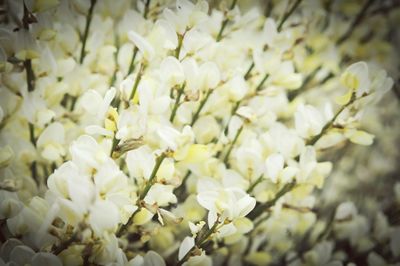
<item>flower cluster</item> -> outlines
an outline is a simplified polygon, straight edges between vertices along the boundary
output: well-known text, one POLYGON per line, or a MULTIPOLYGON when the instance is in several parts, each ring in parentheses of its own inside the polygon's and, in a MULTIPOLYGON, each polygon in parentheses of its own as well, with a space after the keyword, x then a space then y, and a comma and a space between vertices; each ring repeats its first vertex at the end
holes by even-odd
POLYGON ((0 265, 366 265, 393 265, 400 260, 400 183, 396 180, 400 124, 398 118, 398 63, 394 41, 385 35, 395 34, 400 15, 396 1, 314 1, 310 0, 264 1, 226 0, 219 1, 159 0, 116 1, 108 0, 10 0, 5 2, 0 27, 0 130, 0 265))

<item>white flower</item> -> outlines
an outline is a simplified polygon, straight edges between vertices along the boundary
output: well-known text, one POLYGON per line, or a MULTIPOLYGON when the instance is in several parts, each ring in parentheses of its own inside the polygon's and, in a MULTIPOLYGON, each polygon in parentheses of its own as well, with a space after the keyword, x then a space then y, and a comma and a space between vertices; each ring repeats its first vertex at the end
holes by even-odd
POLYGON ((275 21, 271 18, 267 18, 265 21, 263 29, 263 33, 262 35, 266 44, 271 47, 274 46, 274 42, 278 34, 277 27, 275 21))
POLYGON ((136 178, 140 178, 149 179, 155 164, 156 157, 151 149, 147 145, 143 145, 137 149, 129 151, 126 156, 126 160, 129 172, 131 177, 136 178))
POLYGON ((176 203, 177 199, 173 192, 174 187, 170 185, 166 185, 156 183, 156 184, 152 185, 144 200, 147 204, 154 205, 152 204, 157 204, 157 206, 166 206, 171 203, 176 203))
POLYGON ((360 145, 364 145, 367 146, 372 144, 373 143, 374 135, 373 135, 361 130, 351 129, 346 129, 344 135, 352 142, 360 145))
POLYGON ((59 161, 63 155, 65 157, 65 151, 64 147, 65 141, 65 132, 64 128, 62 124, 58 122, 55 122, 51 124, 42 132, 37 141, 37 147, 42 150, 41 155, 46 159, 52 161, 59 161))
POLYGON ((266 160, 266 176, 271 179, 272 182, 276 183, 278 178, 278 176, 283 169, 284 167, 284 159, 282 155, 280 154, 271 154, 266 160))
POLYGON ((154 49, 150 43, 144 38, 140 35, 134 31, 129 31, 128 33, 128 37, 131 42, 137 47, 147 62, 151 61, 155 55, 155 53, 154 49))
POLYGON ((346 220, 351 219, 357 215, 357 210, 353 202, 349 201, 348 202, 344 202, 339 205, 336 210, 335 217, 336 220, 346 220))
POLYGON ((79 166, 80 169, 83 169, 90 173, 93 168, 97 168, 108 159, 110 159, 106 152, 97 142, 94 138, 88 135, 82 135, 75 141, 71 144, 70 148, 70 152, 72 157, 72 161, 79 166))
POLYGON ((21 115, 27 119, 31 123, 40 127, 42 127, 49 122, 55 116, 55 112, 48 108, 44 98, 40 91, 36 90, 32 92, 28 92, 25 88, 21 92, 23 98, 23 102, 20 111, 21 115))
POLYGON ((165 49, 174 50, 178 45, 178 38, 174 28, 173 27, 169 22, 164 19, 158 19, 155 25, 161 29, 161 33, 163 37, 164 45, 163 45, 165 49))
POLYGON ((250 180, 254 180, 258 178, 264 171, 264 166, 261 147, 259 142, 254 139, 248 143, 245 143, 238 147, 234 154, 236 161, 235 166, 242 175, 250 180))
POLYGON ((235 188, 225 188, 218 182, 211 178, 203 178, 198 181, 197 188, 198 193, 197 198, 199 204, 209 211, 208 218, 208 225, 210 229, 217 220, 217 215, 221 215, 219 220, 223 221, 227 219, 231 221, 237 218, 246 216, 255 206, 256 200, 241 189, 235 188))
POLYGON ((226 94, 227 93, 230 100, 235 102, 240 100, 244 98, 244 96, 248 93, 249 87, 248 85, 242 76, 234 76, 233 78, 228 81, 222 86, 221 85, 221 90, 226 90, 226 94))
POLYGON ((195 245, 195 241, 193 237, 185 237, 185 238, 182 242, 179 248, 178 259, 181 260, 195 245))
POLYGON ((169 149, 178 153, 175 155, 182 159, 182 155, 186 156, 187 150, 181 150, 183 149, 193 142, 194 137, 193 132, 190 126, 185 126, 181 133, 173 127, 169 126, 160 126, 157 130, 157 134, 160 139, 161 148, 165 150, 169 149))
POLYGON ((119 114, 117 123, 117 127, 116 138, 120 140, 125 141, 131 139, 138 139, 146 133, 147 127, 147 116, 136 106, 132 106, 129 108, 124 110, 119 114))
POLYGON ((116 206, 110 202, 101 200, 97 200, 91 207, 89 211, 90 212, 89 217, 89 223, 96 234, 99 236, 103 235, 105 231, 111 231, 115 230, 117 226, 120 221, 120 216, 118 210, 116 206))
POLYGON ((221 79, 220 71, 217 65, 213 62, 206 62, 200 66, 199 71, 200 76, 199 81, 201 85, 200 89, 206 90, 215 88, 219 83, 221 79))
POLYGON ((3 219, 10 218, 18 214, 23 207, 23 205, 21 201, 20 201, 16 192, 11 192, 4 190, 0 190, 0 219, 3 219))
MULTIPOLYGON (((1 253, 1 258, 4 259, 7 265, 30 265, 34 266, 49 265, 61 266, 63 265, 60 259, 55 255, 50 253, 42 252, 35 253, 31 248, 25 245, 20 241, 16 239, 12 238, 6 241, 2 246, 1 253)), ((0 259, 0 263, 2 262, 0 259)))
POLYGON ((324 126, 324 121, 322 116, 318 110, 314 107, 310 105, 304 105, 299 105, 295 114, 295 124, 296 130, 300 136, 304 138, 308 138, 319 134, 324 126))
POLYGON ((361 61, 351 65, 345 70, 341 76, 340 81, 348 90, 346 94, 341 96, 336 99, 337 103, 344 105, 348 103, 351 99, 352 94, 355 93, 357 98, 370 91, 370 86, 371 82, 369 77, 369 73, 368 66, 365 62, 361 61))
POLYGON ((166 265, 164 259, 157 253, 153 251, 148 251, 144 257, 138 255, 131 260, 129 261, 128 265, 131 266, 164 266, 166 265))
POLYGON ((296 177, 297 181, 302 182, 306 181, 311 175, 317 166, 316 157, 316 152, 314 147, 312 146, 308 146, 304 147, 300 155, 299 166, 298 164, 299 170, 296 177))
POLYGON ((158 85, 154 80, 149 79, 145 79, 140 82, 138 87, 139 109, 140 115, 144 116, 144 120, 148 115, 160 115, 165 113, 169 109, 170 99, 169 95, 162 94, 158 85))
POLYGON ((12 148, 8 145, 4 147, 0 147, 0 168, 7 167, 11 162, 14 156, 14 152, 12 148))
POLYGON ((113 87, 106 91, 104 98, 97 91, 92 89, 85 92, 80 98, 80 104, 85 111, 90 114, 95 118, 95 123, 100 122, 98 121, 103 121, 105 117, 110 105, 116 94, 116 89, 113 87))
POLYGON ((171 88, 177 85, 182 85, 185 79, 183 68, 181 64, 175 57, 169 56, 168 56, 161 62, 160 69, 160 76, 162 80, 166 83, 169 88, 171 88))
POLYGON ((208 5, 206 1, 198 1, 196 5, 187 0, 178 0, 176 3, 176 13, 171 10, 167 8, 163 10, 163 16, 165 20, 169 22, 178 34, 183 35, 186 30, 190 29, 194 26, 207 18, 208 5))

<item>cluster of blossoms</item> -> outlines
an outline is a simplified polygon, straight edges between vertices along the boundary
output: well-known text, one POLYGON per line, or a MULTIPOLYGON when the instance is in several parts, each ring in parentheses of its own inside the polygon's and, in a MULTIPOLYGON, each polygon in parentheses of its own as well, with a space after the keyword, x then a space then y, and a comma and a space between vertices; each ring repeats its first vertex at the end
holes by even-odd
POLYGON ((398 74, 399 64, 392 36, 400 20, 397 1, 300 1, 226 1, 152 0, 122 1, 102 0, 5 0, 0 31, 0 234, 0 265, 322 265, 400 265, 400 187, 397 162, 400 156, 396 146, 400 141, 398 74))

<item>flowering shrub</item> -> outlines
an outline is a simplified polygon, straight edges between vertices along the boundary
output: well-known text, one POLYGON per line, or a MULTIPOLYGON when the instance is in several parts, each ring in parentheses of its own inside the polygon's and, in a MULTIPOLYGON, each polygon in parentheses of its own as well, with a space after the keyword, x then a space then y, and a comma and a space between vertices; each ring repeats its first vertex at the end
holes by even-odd
POLYGON ((141 1, 81 0, 66 1, 48 0, 9 1, 3 2, 0 55, 1 86, 0 93, 0 233, 1 238, 0 265, 350 265, 400 265, 400 184, 398 180, 398 148, 400 127, 397 79, 399 66, 394 38, 400 15, 397 1, 240 1, 145 0, 141 1))

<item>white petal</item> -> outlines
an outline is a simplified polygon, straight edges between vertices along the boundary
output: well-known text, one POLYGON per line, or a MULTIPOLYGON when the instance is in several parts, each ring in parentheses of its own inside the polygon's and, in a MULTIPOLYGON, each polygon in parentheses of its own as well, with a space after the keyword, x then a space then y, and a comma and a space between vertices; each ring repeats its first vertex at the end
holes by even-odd
POLYGON ((153 251, 148 251, 146 255, 144 257, 144 262, 143 266, 164 266, 166 265, 163 258, 157 253, 153 251))
POLYGON ((195 241, 193 237, 186 237, 182 242, 179 249, 178 259, 180 260, 194 247, 195 243, 195 241))
POLYGON ((277 180, 279 173, 283 170, 284 164, 284 159, 282 155, 280 154, 271 154, 266 160, 266 171, 267 177, 269 177, 274 183, 278 181, 277 180))
POLYGON ((150 43, 144 38, 135 32, 133 31, 129 31, 128 33, 128 37, 130 41, 131 41, 137 46, 139 50, 143 55, 144 58, 149 61, 154 57, 155 53, 154 49, 150 43))
POLYGON ((103 234, 104 231, 110 230, 114 230, 120 221, 120 216, 117 207, 113 204, 107 201, 96 201, 96 202, 91 209, 90 214, 89 220, 92 227, 98 236, 103 234))
POLYGON ((10 254, 10 260, 18 265, 23 265, 30 264, 32 258, 35 254, 35 253, 30 247, 21 245, 16 247, 15 247, 10 254))
POLYGON ((347 201, 349 202, 344 202, 339 205, 336 210, 335 217, 336 220, 341 220, 348 219, 353 217, 357 214, 357 210, 353 202, 347 201))
POLYGON ((56 255, 49 253, 44 252, 40 252, 34 255, 31 262, 32 266, 40 266, 45 265, 58 266, 62 266, 62 262, 61 261, 56 255))

